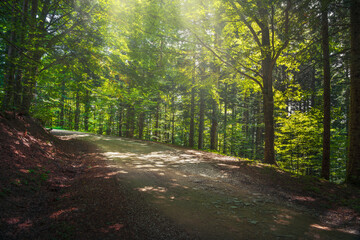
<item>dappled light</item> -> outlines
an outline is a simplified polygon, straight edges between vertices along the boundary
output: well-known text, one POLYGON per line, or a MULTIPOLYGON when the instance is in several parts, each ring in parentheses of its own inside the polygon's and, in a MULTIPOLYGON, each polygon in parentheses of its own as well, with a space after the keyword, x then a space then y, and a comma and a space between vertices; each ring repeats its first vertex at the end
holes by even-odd
POLYGON ((291 198, 295 201, 302 201, 313 202, 317 200, 311 197, 303 196, 294 196, 291 198))
MULTIPOLYGON (((288 239, 353 239, 360 234, 353 223, 355 214, 352 209, 330 207, 321 211, 317 210, 315 215, 305 209, 312 204, 317 207, 321 203, 318 195, 310 195, 302 191, 284 191, 285 183, 319 191, 320 185, 309 178, 302 186, 297 182, 299 178, 286 173, 280 174, 273 167, 207 152, 178 148, 151 142, 140 142, 136 140, 88 134, 81 138, 87 142, 71 139, 71 133, 66 132, 67 152, 54 149, 56 142, 50 143, 39 142, 49 153, 39 149, 38 144, 31 152, 26 144, 12 145, 26 156, 37 154, 27 162, 27 158, 14 154, 13 175, 8 178, 12 188, 4 188, 0 184, 0 197, 2 212, 6 213, 0 216, 1 225, 6 227, 6 239, 25 239, 29 236, 33 239, 47 239, 49 235, 57 239, 65 239, 69 236, 80 236, 85 239, 122 239, 128 235, 130 240, 137 235, 141 239, 147 239, 151 236, 157 236, 150 239, 195 239, 197 235, 204 239, 288 239), (31 196, 31 200, 21 199, 24 194, 31 196), (5 211, 9 207, 17 211, 5 211), (12 201, 2 201, 10 198, 12 201)), ((348 197, 352 202, 355 197, 348 197)), ((332 195, 337 191, 329 191, 332 195)))
POLYGON ((67 209, 60 210, 51 214, 50 217, 50 218, 55 219, 60 217, 61 215, 73 212, 73 211, 77 211, 79 209, 77 208, 73 208, 75 207, 67 209))
POLYGON ((23 220, 23 219, 19 217, 15 217, 13 218, 5 219, 5 222, 11 225, 15 225, 19 230, 26 230, 32 227, 33 225, 32 221, 28 219, 27 220, 23 220))
MULTIPOLYGON (((314 222, 316 221, 313 217, 305 218, 302 213, 296 210, 289 210, 275 204, 276 200, 271 199, 268 195, 256 192, 249 193, 247 189, 237 189, 240 182, 252 182, 251 177, 247 174, 239 174, 239 182, 233 178, 233 174, 244 166, 248 166, 248 162, 243 162, 230 157, 215 154, 199 152, 192 150, 181 150, 169 149, 155 143, 141 143, 131 140, 112 141, 113 137, 108 140, 112 147, 102 142, 102 137, 98 136, 98 142, 105 151, 104 155, 110 160, 109 165, 113 170, 101 177, 106 179, 113 176, 118 176, 131 182, 137 192, 145 194, 150 198, 151 202, 164 211, 173 211, 172 208, 177 208, 175 216, 187 215, 190 207, 195 214, 208 215, 207 211, 214 212, 216 218, 223 218, 229 220, 222 220, 228 224, 227 228, 231 228, 232 235, 239 230, 229 219, 234 219, 242 225, 246 224, 248 229, 260 229, 270 231, 279 236, 293 236, 287 229, 294 227, 299 227, 295 234, 299 234, 308 232, 322 240, 322 232, 340 232, 340 229, 331 228, 314 222), (202 195, 211 193, 217 196, 217 200, 204 199, 202 195), (221 201, 228 193, 237 194, 237 197, 221 201), (126 171, 126 175, 120 174, 126 171), (184 211, 181 215, 179 211, 184 211), (118 151, 109 151, 114 149, 118 151)), ((314 202, 318 200, 309 196, 295 195, 290 198, 294 202, 314 202)), ((277 169, 261 164, 250 164, 251 167, 260 171, 272 172, 276 173, 277 169)), ((182 221, 193 224, 190 219, 185 220, 177 219, 177 221, 182 221)))
POLYGON ((110 226, 106 227, 108 228, 103 228, 102 227, 101 232, 108 233, 112 231, 117 231, 121 230, 124 226, 124 224, 119 223, 115 223, 117 224, 114 224, 110 226))
POLYGON ((106 152, 103 154, 111 159, 115 159, 114 160, 117 158, 127 158, 132 156, 136 156, 136 154, 132 153, 128 153, 112 152, 106 152))
POLYGON ((143 192, 148 192, 163 193, 167 192, 167 189, 163 187, 162 187, 146 186, 145 187, 139 188, 137 188, 138 191, 143 192))
POLYGON ((333 230, 331 228, 324 226, 322 226, 318 224, 313 224, 309 226, 311 227, 323 230, 329 231, 333 230))
POLYGON ((282 213, 278 214, 273 217, 275 222, 278 224, 285 225, 290 225, 291 221, 293 220, 293 216, 290 215, 285 213, 282 213))

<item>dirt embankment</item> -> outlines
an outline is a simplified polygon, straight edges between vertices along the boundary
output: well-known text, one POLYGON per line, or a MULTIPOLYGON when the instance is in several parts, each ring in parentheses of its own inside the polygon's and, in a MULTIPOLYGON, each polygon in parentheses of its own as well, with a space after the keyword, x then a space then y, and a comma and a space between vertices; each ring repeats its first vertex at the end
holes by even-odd
POLYGON ((177 228, 145 204, 139 195, 134 194, 119 183, 114 176, 106 175, 112 170, 107 167, 102 156, 93 145, 76 140, 63 141, 53 136, 33 119, 25 116, 15 116, 11 114, 1 114, 0 120, 0 239, 186 239, 190 237, 182 230, 177 228))

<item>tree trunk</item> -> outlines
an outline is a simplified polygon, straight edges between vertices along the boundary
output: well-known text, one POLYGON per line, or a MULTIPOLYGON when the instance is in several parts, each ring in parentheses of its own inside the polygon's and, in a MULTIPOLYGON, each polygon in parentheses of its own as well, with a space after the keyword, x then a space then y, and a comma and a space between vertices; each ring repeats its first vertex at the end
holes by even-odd
MULTIPOLYGON (((255 159, 261 159, 261 158, 263 155, 263 129, 261 125, 263 117, 262 116, 261 100, 260 99, 257 101, 257 112, 256 110, 257 116, 255 117, 257 122, 256 131, 256 145, 255 149, 256 153, 255 155, 255 159)), ((261 98, 261 96, 258 97, 261 98)))
MULTIPOLYGON (((190 115, 190 122, 189 139, 189 147, 193 148, 195 144, 194 142, 195 130, 195 120, 194 122, 195 114, 195 90, 194 86, 193 87, 192 85, 191 94, 191 98, 190 115)), ((193 81, 193 85, 194 85, 194 80, 193 81)))
POLYGON ((227 152, 227 116, 228 100, 227 96, 228 94, 228 84, 226 81, 225 86, 225 91, 224 108, 224 130, 223 128, 224 133, 223 138, 224 138, 223 147, 223 153, 226 154, 227 152))
POLYGON ((145 112, 141 111, 139 115, 138 126, 138 137, 139 139, 143 139, 144 122, 145 120, 145 112))
POLYGON ((171 143, 174 144, 175 144, 175 114, 176 110, 175 105, 175 99, 173 96, 171 102, 172 109, 172 113, 171 126, 172 124, 171 129, 171 143))
POLYGON ((213 150, 217 150, 217 129, 218 127, 217 110, 218 112, 217 107, 218 109, 217 102, 214 100, 213 99, 212 110, 211 124, 210 137, 210 149, 213 150))
POLYGON ((160 106, 160 102, 159 102, 160 100, 158 99, 156 110, 155 117, 155 128, 154 135, 155 141, 159 141, 159 121, 160 115, 159 117, 160 106))
POLYGON ((359 26, 360 20, 360 2, 357 0, 352 0, 350 9, 351 23, 351 61, 350 70, 351 74, 350 93, 350 111, 349 134, 349 159, 347 167, 347 182, 355 185, 360 186, 360 30, 359 26))
POLYGON ((64 128, 64 124, 65 108, 65 81, 63 77, 61 84, 61 90, 60 107, 60 111, 59 122, 59 126, 62 128, 64 128))
MULTIPOLYGON (((4 77, 4 89, 5 93, 3 97, 2 104, 2 109, 5 110, 9 110, 13 107, 11 103, 11 99, 13 98, 15 91, 17 91, 14 86, 15 80, 14 76, 15 72, 14 58, 15 56, 15 50, 12 44, 15 43, 15 30, 12 30, 11 29, 9 41, 12 43, 7 46, 7 54, 6 69, 6 73, 4 77)), ((16 15, 15 10, 15 6, 13 6, 12 13, 12 18, 11 22, 13 29, 15 28, 16 15)))
POLYGON ((232 98, 229 102, 231 103, 232 114, 231 115, 231 128, 230 147, 230 154, 236 156, 236 135, 235 137, 237 130, 237 119, 236 121, 237 113, 236 103, 237 95, 237 88, 235 83, 234 82, 231 86, 231 94, 232 98))
POLYGON ((75 101, 76 101, 75 105, 76 105, 75 111, 74 124, 74 128, 75 130, 79 130, 79 126, 80 114, 80 92, 79 94, 80 90, 78 88, 76 92, 76 97, 75 101))
POLYGON ((86 90, 85 95, 85 100, 84 117, 84 130, 87 131, 89 130, 89 125, 90 109, 90 91, 88 90, 86 90))
POLYGON ((171 137, 172 135, 171 139, 171 143, 174 144, 175 144, 175 110, 174 108, 172 115, 172 130, 171 137))
POLYGON ((263 53, 262 67, 263 79, 263 88, 262 92, 263 96, 264 121, 265 125, 265 140, 264 159, 264 163, 277 165, 275 160, 274 139, 274 104, 272 84, 272 77, 273 65, 271 57, 270 44, 270 40, 269 29, 267 25, 262 28, 262 47, 264 48, 263 53))
POLYGON ((127 110, 126 127, 126 137, 131 138, 134 136, 134 106, 133 106, 129 104, 127 110))
POLYGON ((164 103, 164 114, 162 115, 163 117, 163 124, 161 124, 162 126, 162 133, 160 138, 162 139, 159 141, 167 143, 168 141, 168 136, 169 138, 168 132, 167 115, 167 103, 164 103))
POLYGON ((329 180, 330 172, 330 126, 331 122, 330 115, 330 67, 329 44, 328 21, 328 12, 326 4, 324 0, 321 2, 322 12, 322 43, 323 61, 324 83, 324 87, 323 102, 324 106, 323 127, 323 151, 322 168, 321 175, 324 179, 329 180))
POLYGON ((119 102, 118 118, 118 136, 121 137, 122 137, 122 133, 123 117, 123 113, 122 104, 120 103, 119 102))
POLYGON ((112 131, 112 128, 114 116, 114 109, 111 105, 109 111, 109 117, 106 130, 106 135, 111 135, 112 131))
MULTIPOLYGON (((14 106, 17 112, 21 109, 22 98, 23 86, 22 87, 23 81, 24 69, 22 68, 17 68, 15 76, 15 87, 16 91, 14 93, 14 106)), ((28 14, 25 14, 28 12, 29 6, 29 2, 28 0, 24 0, 22 6, 22 11, 21 22, 17 24, 23 24, 27 22, 28 20, 28 14)), ((26 38, 26 31, 24 27, 19 26, 19 33, 18 46, 23 46, 24 43, 26 38)), ((18 65, 19 64, 21 65, 23 61, 21 61, 20 55, 21 54, 17 53, 17 57, 19 57, 18 65)))
POLYGON ((198 149, 202 149, 203 148, 204 138, 203 133, 204 135, 204 130, 205 112, 205 91, 202 87, 202 89, 200 89, 200 96, 199 113, 199 123, 198 132, 199 130, 198 137, 198 149))
POLYGON ((28 115, 33 98, 34 90, 36 83, 36 79, 38 72, 38 63, 41 59, 42 54, 38 49, 38 37, 36 32, 37 28, 36 22, 37 24, 38 8, 38 0, 32 0, 30 17, 31 23, 30 27, 33 32, 30 36, 29 42, 34 45, 34 49, 31 55, 32 59, 32 63, 31 61, 25 72, 26 72, 24 82, 23 91, 23 95, 21 107, 21 113, 28 115))

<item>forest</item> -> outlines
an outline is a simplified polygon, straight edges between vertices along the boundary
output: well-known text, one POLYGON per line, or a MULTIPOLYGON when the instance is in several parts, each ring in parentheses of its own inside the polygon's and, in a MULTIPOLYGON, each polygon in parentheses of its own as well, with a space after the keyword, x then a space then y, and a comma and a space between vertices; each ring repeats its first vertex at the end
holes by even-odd
POLYGON ((0 111, 31 115, 47 127, 155 141, 209 151, 270 164, 295 174, 316 176, 337 183, 345 182, 360 186, 360 1, 354 0, 58 0, 1 0, 0 5, 0 111))

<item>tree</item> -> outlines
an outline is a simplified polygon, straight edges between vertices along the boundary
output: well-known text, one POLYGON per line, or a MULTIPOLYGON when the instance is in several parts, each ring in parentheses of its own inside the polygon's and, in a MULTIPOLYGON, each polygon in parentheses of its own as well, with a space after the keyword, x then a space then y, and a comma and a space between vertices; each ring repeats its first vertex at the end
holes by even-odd
POLYGON ((359 27, 360 23, 360 2, 356 0, 351 0, 350 4, 351 30, 351 62, 350 69, 351 73, 350 98, 350 111, 349 134, 349 159, 347 167, 347 182, 360 186, 360 31, 359 27))
POLYGON ((324 84, 324 93, 323 97, 324 111, 323 123, 324 127, 323 136, 323 151, 322 168, 321 177, 325 178, 325 179, 329 180, 330 174, 330 138, 331 120, 330 116, 331 112, 330 105, 330 78, 331 80, 330 71, 330 65, 329 42, 328 19, 328 0, 321 0, 321 21, 322 29, 321 27, 322 43, 323 62, 324 84))
POLYGON ((252 3, 241 1, 225 1, 227 8, 227 14, 232 21, 227 28, 232 39, 230 45, 233 57, 246 54, 234 40, 240 37, 240 32, 243 38, 250 37, 255 44, 252 48, 256 54, 248 54, 248 61, 251 63, 243 64, 242 59, 235 62, 225 60, 214 51, 211 51, 225 63, 236 70, 242 76, 252 80, 260 86, 262 92, 265 129, 265 139, 264 162, 270 164, 276 164, 274 146, 274 110, 273 87, 273 70, 279 57, 287 47, 291 38, 290 26, 291 22, 290 13, 292 6, 291 0, 282 1, 276 5, 267 1, 252 1, 252 3), (281 26, 274 26, 274 19, 281 23, 281 26), (246 30, 251 34, 245 34, 246 30))

